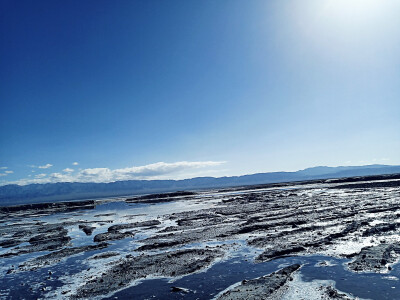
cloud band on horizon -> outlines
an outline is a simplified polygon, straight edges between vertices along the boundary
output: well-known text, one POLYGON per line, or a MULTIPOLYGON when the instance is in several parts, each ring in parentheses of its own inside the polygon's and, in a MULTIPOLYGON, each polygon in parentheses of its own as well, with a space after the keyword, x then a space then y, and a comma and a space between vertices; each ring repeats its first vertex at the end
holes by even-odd
POLYGON ((64 170, 64 173, 52 173, 47 176, 32 178, 21 179, 13 182, 7 182, 4 184, 12 184, 25 185, 35 183, 46 183, 69 182, 85 182, 104 183, 125 180, 148 180, 165 179, 190 178, 191 173, 187 173, 189 170, 211 168, 226 163, 225 161, 195 161, 193 162, 185 161, 171 163, 159 162, 142 166, 136 166, 118 169, 102 168, 89 168, 81 170, 77 172, 72 172, 72 169, 64 170))

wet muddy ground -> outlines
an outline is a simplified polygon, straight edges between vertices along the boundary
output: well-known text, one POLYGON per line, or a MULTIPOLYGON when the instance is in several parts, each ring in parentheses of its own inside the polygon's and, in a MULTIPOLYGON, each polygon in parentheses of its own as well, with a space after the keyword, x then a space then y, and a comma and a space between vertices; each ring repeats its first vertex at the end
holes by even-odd
POLYGON ((399 269, 400 247, 400 180, 383 177, 330 180, 195 192, 181 192, 138 197, 5 207, 0 208, 0 299, 40 298, 91 299, 95 298, 144 299, 297 299, 400 299, 399 269))

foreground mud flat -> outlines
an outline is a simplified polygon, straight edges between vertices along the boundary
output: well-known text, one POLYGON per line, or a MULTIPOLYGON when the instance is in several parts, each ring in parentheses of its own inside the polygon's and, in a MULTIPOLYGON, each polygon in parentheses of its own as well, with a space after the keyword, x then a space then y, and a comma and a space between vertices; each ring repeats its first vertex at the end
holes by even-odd
POLYGON ((95 200, 7 207, 0 207, 0 275, 3 279, 0 284, 0 299, 31 298, 35 297, 77 299, 117 297, 141 299, 135 293, 146 288, 146 283, 161 279, 166 280, 167 291, 149 290, 146 295, 153 295, 155 299, 245 299, 296 299, 301 296, 307 299, 355 299, 357 290, 340 291, 335 284, 340 278, 334 274, 327 280, 306 281, 303 277, 310 268, 325 278, 330 269, 329 257, 339 260, 342 269, 354 278, 377 276, 389 282, 387 294, 370 292, 368 299, 394 299, 397 290, 400 300, 400 287, 397 275, 400 252, 400 180, 395 176, 356 178, 270 185, 198 192, 181 192, 122 199, 95 200), (218 266, 232 266, 239 263, 243 270, 229 280, 219 282, 218 288, 200 284, 195 290, 174 284, 189 278, 194 282, 199 275, 210 281, 216 276, 225 276, 218 266), (317 256, 326 257, 311 266, 308 260, 317 256), (300 259, 296 264, 287 260, 300 259))
POLYGON ((217 300, 238 300, 251 298, 252 299, 269 299, 273 300, 282 299, 293 299, 294 296, 297 299, 326 299, 349 300, 354 298, 342 293, 338 292, 335 288, 330 285, 308 284, 304 282, 297 276, 296 271, 302 267, 298 264, 293 264, 270 274, 257 278, 249 280, 245 280, 221 293, 218 295, 217 300), (292 283, 295 278, 297 282, 295 284, 292 283), (295 291, 297 287, 300 291, 295 291))

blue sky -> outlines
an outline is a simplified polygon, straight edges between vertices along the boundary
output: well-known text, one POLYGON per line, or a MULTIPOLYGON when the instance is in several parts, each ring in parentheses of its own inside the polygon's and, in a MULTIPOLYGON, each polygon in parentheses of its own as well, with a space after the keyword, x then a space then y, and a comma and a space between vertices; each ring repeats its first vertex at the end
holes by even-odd
POLYGON ((22 1, 2 0, 0 10, 0 99, 0 184, 16 182, 94 181, 98 182, 125 179, 183 178, 208 175, 219 176, 284 170, 289 171, 319 165, 400 164, 400 2, 395 0, 381 0, 227 1, 22 1))

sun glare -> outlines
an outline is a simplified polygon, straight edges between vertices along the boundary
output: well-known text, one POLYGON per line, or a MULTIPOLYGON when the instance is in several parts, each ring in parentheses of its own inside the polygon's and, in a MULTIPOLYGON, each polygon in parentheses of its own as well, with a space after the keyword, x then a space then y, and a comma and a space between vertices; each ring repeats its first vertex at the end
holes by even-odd
POLYGON ((392 1, 368 0, 327 0, 318 2, 321 15, 327 22, 332 22, 337 25, 354 26, 368 26, 380 21, 386 14, 393 3, 392 1))
POLYGON ((360 21, 367 20, 371 18, 374 18, 382 13, 382 10, 386 7, 388 2, 379 0, 326 0, 320 2, 324 9, 327 16, 331 16, 333 18, 343 19, 347 19, 347 17, 349 21, 360 21))
MULTIPOLYGON (((395 17, 395 12, 400 10, 400 1, 386 0, 388 1, 374 0, 322 0, 320 1, 310 0, 302 2, 290 7, 292 20, 291 28, 296 35, 300 44, 305 44, 313 49, 317 53, 331 59, 339 58, 348 60, 349 63, 357 63, 361 52, 365 53, 366 49, 370 49, 380 47, 381 41, 391 35, 393 30, 393 24, 397 22, 395 17)), ((374 50, 370 50, 372 56, 374 50)))

